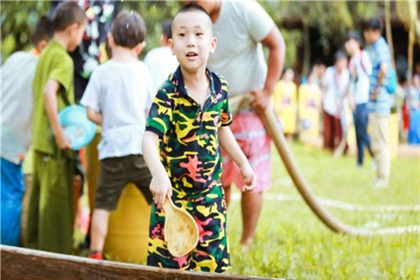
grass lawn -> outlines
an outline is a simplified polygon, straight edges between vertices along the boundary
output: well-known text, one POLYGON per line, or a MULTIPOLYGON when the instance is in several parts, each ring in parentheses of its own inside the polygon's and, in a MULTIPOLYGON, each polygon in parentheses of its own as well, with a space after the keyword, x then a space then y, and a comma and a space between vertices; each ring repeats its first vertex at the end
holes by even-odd
MULTIPOLYGON (((239 200, 233 200, 228 210, 228 228, 231 246, 232 274, 299 279, 420 279, 420 234, 408 234, 388 236, 354 237, 333 233, 314 215, 299 195, 285 169, 281 160, 273 147, 272 188, 265 193, 263 208, 254 244, 246 250, 239 246, 241 231, 241 212, 239 200)), ((357 169, 354 156, 342 157, 336 160, 327 152, 298 143, 292 143, 291 149, 302 172, 316 196, 339 203, 328 204, 327 209, 337 218, 350 225, 357 227, 386 228, 420 224, 420 159, 407 159, 401 158, 393 160, 390 186, 385 189, 373 189, 374 172, 372 168, 372 162, 369 157, 362 169, 357 169), (378 210, 379 206, 392 206, 396 209, 378 210), (402 210, 401 206, 414 206, 402 210)))

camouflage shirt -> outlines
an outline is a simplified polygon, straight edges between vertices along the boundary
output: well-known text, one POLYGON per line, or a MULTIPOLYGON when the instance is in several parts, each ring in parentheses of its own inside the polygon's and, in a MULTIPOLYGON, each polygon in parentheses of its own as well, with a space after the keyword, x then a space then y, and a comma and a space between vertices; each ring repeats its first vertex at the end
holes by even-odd
POLYGON ((210 92, 203 106, 199 104, 187 94, 180 68, 178 68, 175 73, 170 76, 160 88, 153 102, 146 125, 146 130, 156 133, 159 137, 159 144, 161 160, 172 182, 173 187, 180 198, 187 196, 191 198, 214 186, 215 181, 219 183, 222 170, 222 160, 218 137, 218 128, 231 124, 232 118, 229 108, 227 83, 224 79, 207 69, 206 74, 210 82, 210 92))

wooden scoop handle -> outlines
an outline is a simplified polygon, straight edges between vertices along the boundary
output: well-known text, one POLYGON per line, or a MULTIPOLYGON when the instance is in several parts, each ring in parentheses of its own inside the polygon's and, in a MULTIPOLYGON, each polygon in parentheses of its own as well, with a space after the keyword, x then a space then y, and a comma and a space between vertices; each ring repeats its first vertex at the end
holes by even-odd
POLYGON ((172 200, 169 196, 168 194, 165 198, 164 205, 163 203, 163 208, 165 212, 166 215, 167 213, 167 215, 171 213, 176 206, 173 204, 172 200))

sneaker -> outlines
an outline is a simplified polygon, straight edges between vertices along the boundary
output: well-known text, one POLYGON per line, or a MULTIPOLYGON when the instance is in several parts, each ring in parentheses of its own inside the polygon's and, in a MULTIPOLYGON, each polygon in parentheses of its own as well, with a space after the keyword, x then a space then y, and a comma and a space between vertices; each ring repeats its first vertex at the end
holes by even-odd
POLYGON ((386 181, 382 179, 376 179, 374 183, 374 188, 387 188, 387 184, 388 185, 386 181))
POLYGON ((92 252, 89 257, 89 258, 99 260, 103 260, 103 256, 102 252, 92 252))

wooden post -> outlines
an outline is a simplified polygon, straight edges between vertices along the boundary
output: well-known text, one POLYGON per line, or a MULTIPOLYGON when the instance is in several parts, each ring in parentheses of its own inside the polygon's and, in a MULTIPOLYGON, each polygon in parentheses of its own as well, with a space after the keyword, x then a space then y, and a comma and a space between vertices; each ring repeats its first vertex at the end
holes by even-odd
POLYGON ((167 269, 148 266, 107 261, 100 261, 87 258, 46 252, 10 246, 0 245, 1 259, 1 279, 13 280, 32 279, 87 279, 91 280, 110 279, 120 280, 125 279, 129 280, 133 279, 140 280, 168 280, 172 279, 187 280, 201 279, 206 280, 252 280, 273 279, 275 278, 266 278, 247 276, 185 271, 174 269, 167 269))
POLYGON ((387 42, 389 46, 392 64, 395 69, 396 64, 395 66, 394 52, 392 34, 391 22, 390 5, 390 0, 384 0, 385 2, 385 26, 387 42))

